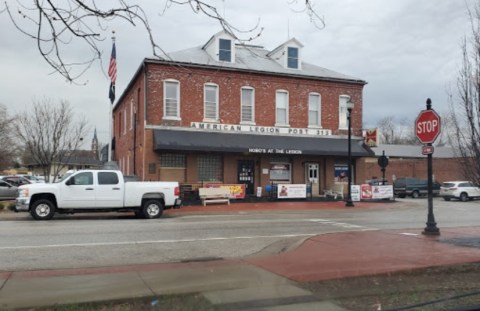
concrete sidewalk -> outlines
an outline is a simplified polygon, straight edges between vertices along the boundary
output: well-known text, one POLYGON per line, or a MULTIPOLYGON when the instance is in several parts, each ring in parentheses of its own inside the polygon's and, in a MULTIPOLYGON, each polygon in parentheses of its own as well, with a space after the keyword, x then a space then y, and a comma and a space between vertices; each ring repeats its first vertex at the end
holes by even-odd
POLYGON ((455 241, 472 241, 475 247, 480 241, 480 228, 442 228, 440 237, 423 236, 419 230, 393 230, 350 232, 321 235, 310 238, 297 248, 287 253, 271 256, 245 258, 241 260, 226 260, 202 262, 159 264, 83 269, 36 271, 0 271, 0 310, 69 303, 76 303, 184 293, 202 293, 212 304, 232 309, 254 309, 260 307, 264 310, 343 310, 329 301, 320 301, 309 292, 296 286, 298 283, 391 272, 428 267, 480 261, 480 248, 460 246, 455 241))

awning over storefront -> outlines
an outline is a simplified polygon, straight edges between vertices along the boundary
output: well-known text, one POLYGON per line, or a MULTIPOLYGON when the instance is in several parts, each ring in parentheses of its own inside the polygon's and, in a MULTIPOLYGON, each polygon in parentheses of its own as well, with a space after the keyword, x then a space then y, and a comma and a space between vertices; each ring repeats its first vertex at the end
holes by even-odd
MULTIPOLYGON (((292 155, 296 154, 311 155, 348 156, 348 140, 345 138, 321 137, 278 136, 272 135, 221 133, 201 131, 175 130, 169 129, 154 129, 154 150, 208 151, 265 154, 279 154, 292 155)), ((374 154, 369 147, 364 144, 362 140, 356 140, 352 139, 351 153, 353 157, 373 156, 374 154)))

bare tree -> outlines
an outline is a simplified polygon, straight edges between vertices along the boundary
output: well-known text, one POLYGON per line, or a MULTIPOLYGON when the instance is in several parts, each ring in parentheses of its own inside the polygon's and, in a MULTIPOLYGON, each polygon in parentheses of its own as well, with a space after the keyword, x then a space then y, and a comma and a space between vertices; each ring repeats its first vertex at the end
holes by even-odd
POLYGON ((1 153, 0 162, 0 169, 4 169, 12 166, 16 159, 17 151, 17 147, 13 138, 13 129, 11 125, 12 119, 8 114, 7 108, 2 104, 0 104, 0 155, 1 153))
POLYGON ((396 144, 405 145, 414 144, 418 144, 418 140, 415 138, 415 134, 413 132, 413 123, 406 119, 404 119, 397 121, 394 116, 387 116, 380 119, 377 123, 377 128, 379 129, 380 139, 381 143, 386 144, 396 144))
MULTIPOLYGON (((5 8, 0 12, 6 12, 17 29, 29 37, 35 40, 40 54, 51 67, 71 82, 76 80, 97 61, 101 62, 102 52, 98 44, 105 40, 109 34, 109 24, 117 20, 121 20, 133 26, 140 24, 145 30, 151 45, 154 56, 161 58, 168 56, 156 42, 145 11, 138 5, 126 0, 116 0, 107 2, 91 0, 37 1, 15 0, 10 4, 5 0, 5 8), (79 42, 91 52, 84 60, 68 60, 64 51, 74 42, 79 42)), ((231 24, 208 0, 166 0, 163 8, 159 4, 159 10, 164 12, 173 5, 183 5, 190 6, 194 14, 202 14, 217 21, 222 28, 230 33, 239 41, 245 42, 259 36, 263 30, 258 23, 249 29, 240 29, 231 24)), ((307 14, 308 18, 318 29, 325 26, 324 19, 315 10, 311 0, 290 0, 288 4, 293 12, 307 14)))
POLYGON ((476 183, 480 183, 480 2, 473 9, 469 9, 471 28, 471 36, 464 39, 461 47, 462 55, 462 64, 457 76, 457 80, 455 93, 450 95, 450 103, 452 119, 454 128, 453 141, 459 157, 463 158, 465 165, 463 165, 465 176, 476 183))
POLYGON ((46 99, 39 102, 34 102, 33 109, 30 113, 18 115, 15 120, 14 125, 16 133, 25 150, 26 154, 33 162, 32 164, 40 166, 44 174, 46 181, 50 181, 50 175, 53 175, 53 182, 61 170, 66 167, 68 160, 80 146, 87 131, 87 123, 85 119, 75 121, 73 117, 73 112, 69 105, 66 101, 61 101, 59 105, 55 105, 51 100, 46 99))

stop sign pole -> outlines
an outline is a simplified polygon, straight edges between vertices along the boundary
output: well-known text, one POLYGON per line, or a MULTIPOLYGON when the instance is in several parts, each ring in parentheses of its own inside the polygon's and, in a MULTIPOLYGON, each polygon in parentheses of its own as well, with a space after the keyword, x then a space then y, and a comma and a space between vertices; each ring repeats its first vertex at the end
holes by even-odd
POLYGON ((426 109, 420 113, 415 122, 415 130, 417 138, 424 144, 424 149, 427 148, 432 150, 432 152, 427 153, 427 164, 428 186, 428 214, 426 226, 422 233, 426 235, 439 235, 440 231, 436 224, 433 209, 433 194, 432 187, 433 189, 432 156, 433 150, 432 144, 436 139, 440 133, 441 127, 440 117, 432 108, 432 103, 429 97, 426 102, 426 109))

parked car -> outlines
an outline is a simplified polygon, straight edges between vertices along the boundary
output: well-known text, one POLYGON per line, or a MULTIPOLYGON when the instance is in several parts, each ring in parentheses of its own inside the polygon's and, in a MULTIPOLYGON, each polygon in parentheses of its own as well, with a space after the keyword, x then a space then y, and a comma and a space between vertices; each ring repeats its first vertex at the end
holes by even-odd
MULTIPOLYGON (((421 196, 425 196, 428 195, 428 182, 429 181, 415 178, 410 178, 398 178, 394 181, 393 186, 394 194, 401 198, 405 198, 406 196, 410 196, 413 198, 417 198, 421 196)), ((432 188, 433 195, 438 195, 440 191, 441 184, 435 181, 433 184, 433 190, 432 188)))
POLYGON ((37 176, 29 175, 18 175, 16 176, 20 176, 27 179, 33 183, 45 183, 45 180, 37 176))
POLYGON ((444 200, 449 201, 453 198, 453 199, 457 199, 464 202, 476 198, 480 198, 480 188, 473 183, 469 181, 450 181, 448 182, 444 182, 441 187, 440 192, 440 196, 444 198, 444 200))
POLYGON ((13 175, 15 176, 9 176, 3 177, 3 180, 17 187, 27 184, 31 184, 32 182, 26 178, 21 176, 13 175))
POLYGON ((0 200, 11 200, 16 199, 16 198, 18 195, 18 188, 15 186, 11 184, 6 181, 2 180, 0 180, 0 200))

